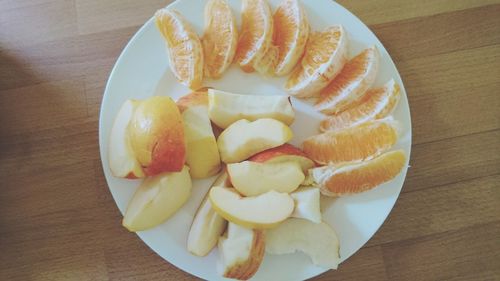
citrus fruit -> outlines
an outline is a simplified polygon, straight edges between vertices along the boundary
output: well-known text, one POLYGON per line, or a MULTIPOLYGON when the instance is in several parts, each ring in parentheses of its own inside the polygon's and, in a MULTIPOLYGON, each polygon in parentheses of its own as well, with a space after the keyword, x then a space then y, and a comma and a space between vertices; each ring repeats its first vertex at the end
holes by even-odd
POLYGON ((177 11, 164 8, 159 10, 155 14, 155 19, 156 25, 166 41, 170 67, 174 75, 178 81, 192 89, 196 89, 201 86, 203 77, 203 52, 200 40, 196 33, 183 17, 177 11))
POLYGON ((372 85, 375 80, 378 69, 379 61, 379 56, 378 51, 374 45, 373 47, 366 49, 348 62, 347 62, 342 70, 329 84, 326 88, 321 91, 319 102, 315 106, 316 109, 326 114, 333 114, 338 113, 348 108, 352 103, 361 98, 372 85))

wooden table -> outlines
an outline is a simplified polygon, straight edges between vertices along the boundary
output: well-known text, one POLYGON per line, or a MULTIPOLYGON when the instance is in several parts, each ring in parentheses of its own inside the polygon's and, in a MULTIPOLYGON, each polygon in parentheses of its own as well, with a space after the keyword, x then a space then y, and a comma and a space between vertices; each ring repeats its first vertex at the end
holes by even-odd
MULTIPOLYGON (((98 0, 1 0, 0 8, 0 174, 3 179, 0 191, 0 280, 191 280, 195 278, 164 261, 147 247, 136 235, 125 230, 120 224, 121 216, 107 188, 100 162, 98 146, 98 126, 99 108, 108 74, 127 41, 154 12, 169 1, 98 0)), ((338 1, 357 15, 372 28, 391 54, 404 80, 411 107, 414 135, 410 170, 401 195, 388 219, 374 237, 338 270, 325 273, 314 280, 500 280, 500 0, 468 0, 402 1, 397 0, 355 1, 338 1)))

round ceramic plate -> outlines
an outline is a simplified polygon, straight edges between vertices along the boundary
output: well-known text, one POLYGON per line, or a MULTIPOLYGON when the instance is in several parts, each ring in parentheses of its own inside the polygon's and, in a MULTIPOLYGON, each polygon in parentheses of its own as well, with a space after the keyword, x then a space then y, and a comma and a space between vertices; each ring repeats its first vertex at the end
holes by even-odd
MULTIPOLYGON (((140 181, 114 178, 110 172, 108 164, 108 138, 115 115, 124 101, 131 98, 142 99, 155 95, 167 95, 176 99, 191 91, 177 82, 169 69, 165 44, 153 21, 149 20, 130 41, 119 58, 109 78, 101 107, 99 138, 101 157, 108 185, 119 209, 123 213, 140 181)), ((355 195, 336 199, 322 198, 323 219, 335 229, 340 239, 340 255, 343 262, 350 257, 368 241, 382 224, 393 207, 402 187, 406 173, 406 168, 395 179, 370 191, 355 195)), ((321 30, 331 25, 342 24, 349 35, 349 52, 351 57, 370 46, 377 45, 381 55, 381 64, 375 85, 381 85, 393 77, 401 87, 401 99, 393 115, 401 124, 401 137, 395 148, 404 149, 409 159, 411 143, 411 124, 407 97, 399 74, 387 51, 376 37, 361 21, 340 5, 331 0, 303 1, 302 2, 313 30, 321 30)), ((193 193, 188 203, 166 222, 150 230, 138 233, 139 237, 153 250, 170 263, 189 273, 208 280, 223 280, 216 271, 217 248, 205 257, 195 257, 186 250, 187 235, 195 212, 214 178, 204 180, 194 181, 193 193)), ((266 255, 253 280, 298 280, 310 278, 326 271, 313 265, 306 255, 299 253, 285 255, 266 255)), ((205 80, 203 85, 236 93, 259 95, 284 94, 284 78, 265 78, 257 74, 248 74, 241 71, 236 65, 232 65, 219 81, 205 80)), ((315 112, 307 102, 292 98, 292 103, 296 111, 296 120, 292 126, 295 135, 292 143, 299 146, 306 137, 316 134, 321 115, 315 112)), ((178 10, 202 36, 204 0, 178 0, 168 7, 178 10)), ((241 0, 228 0, 240 25, 241 0)), ((279 4, 280 0, 270 0, 270 4, 274 8, 279 4)))

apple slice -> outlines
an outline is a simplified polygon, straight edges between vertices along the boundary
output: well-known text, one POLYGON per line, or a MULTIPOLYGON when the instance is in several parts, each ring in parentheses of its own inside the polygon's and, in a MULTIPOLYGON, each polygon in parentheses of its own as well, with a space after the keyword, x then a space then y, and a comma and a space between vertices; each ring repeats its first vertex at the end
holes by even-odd
POLYGON ((295 203, 295 207, 291 217, 307 219, 315 223, 321 223, 320 198, 320 192, 319 188, 315 187, 300 187, 294 192, 290 194, 293 199, 295 203))
MULTIPOLYGON (((226 228, 227 221, 220 216, 213 210, 208 194, 207 194, 198 209, 192 223, 188 236, 187 247, 188 251, 197 256, 206 256, 212 249, 216 245, 219 238, 223 233, 226 228)), ((227 186, 228 180, 228 174, 224 170, 218 177, 212 186, 227 186)))
POLYGON ((248 228, 257 229, 270 228, 275 226, 290 216, 294 208, 294 202, 288 193, 280 193, 273 190, 255 197, 243 197, 233 189, 217 186, 210 189, 209 196, 210 200, 215 211, 224 218, 229 221, 248 228))
POLYGON ((129 203, 122 222, 123 226, 132 232, 145 230, 156 226, 162 223, 172 216, 177 210, 181 208, 190 196, 192 185, 188 167, 184 166, 181 172, 167 172, 152 177, 146 178, 137 190, 129 203))
POLYGON ((290 218, 285 221, 275 228, 268 230, 266 234, 266 252, 273 254, 287 254, 299 251, 303 252, 309 256, 314 264, 321 267, 331 269, 337 269, 340 260, 339 251, 339 240, 334 230, 327 224, 323 222, 319 223, 314 223, 308 220, 294 218, 290 218))
POLYGON ((120 109, 115 118, 109 139, 109 148, 108 152, 109 164, 112 173, 115 177, 128 178, 132 179, 135 178, 141 178, 145 176, 141 166, 137 160, 132 149, 128 132, 128 126, 137 105, 137 101, 131 100, 126 100, 120 109))
POLYGON ((249 158, 250 161, 258 162, 275 163, 283 162, 294 161, 298 162, 301 166, 305 174, 307 174, 308 170, 316 166, 315 165, 314 161, 308 158, 304 152, 298 148, 290 144, 286 143, 283 145, 263 151, 249 158))
POLYGON ((272 190, 279 192, 289 193, 298 188, 305 178, 304 174, 301 167, 298 162, 265 163, 261 163, 249 161, 242 161, 244 162, 229 164, 227 166, 227 170, 232 184, 237 191, 243 195, 248 196, 256 196, 272 190))
POLYGON ((218 138, 217 143, 222 161, 226 163, 236 163, 247 159, 251 156, 267 149, 282 145, 287 142, 293 137, 293 133, 289 127, 283 123, 274 119, 264 118, 251 122, 244 119, 237 121, 224 130, 218 138))
POLYGON ((152 176, 164 172, 178 172, 182 170, 185 162, 185 157, 186 151, 184 135, 184 128, 181 115, 175 103, 170 97, 161 96, 155 96, 142 101, 135 110, 129 125, 129 131, 132 148, 137 159, 144 169, 146 175, 152 176))
POLYGON ((211 120, 218 126, 222 128, 226 128, 233 123, 241 119, 246 119, 252 121, 263 118, 272 118, 280 121, 288 125, 293 123, 295 116, 289 97, 284 95, 267 95, 263 96, 259 95, 244 95, 225 92, 213 89, 208 89, 209 111, 209 115, 211 120))
POLYGON ((251 278, 258 270, 263 259, 265 251, 265 235, 263 230, 256 229, 254 230, 245 228, 233 223, 229 223, 227 233, 219 239, 218 247, 220 255, 220 258, 217 264, 218 271, 225 277, 241 280, 246 280, 251 278))

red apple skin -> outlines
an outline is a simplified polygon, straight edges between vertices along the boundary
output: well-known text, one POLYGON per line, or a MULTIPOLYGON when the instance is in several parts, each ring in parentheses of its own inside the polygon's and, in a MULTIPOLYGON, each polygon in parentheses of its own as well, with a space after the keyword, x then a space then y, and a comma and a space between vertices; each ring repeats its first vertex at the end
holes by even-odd
POLYGON ((295 156, 302 157, 307 161, 301 161, 302 167, 306 173, 308 169, 316 166, 315 162, 306 156, 306 154, 300 149, 290 144, 287 143, 280 146, 266 150, 254 155, 248 159, 250 161, 259 162, 261 163, 266 162, 277 157, 284 156, 295 156), (304 165, 304 162, 308 162, 308 165, 304 165))
POLYGON ((200 90, 192 92, 178 99, 176 103, 181 113, 191 106, 203 105, 208 106, 208 89, 200 89, 200 90))

